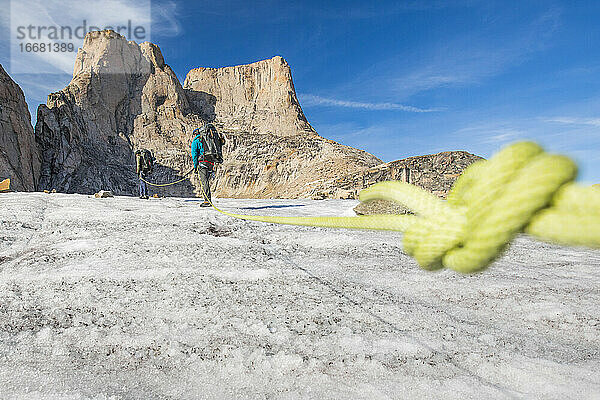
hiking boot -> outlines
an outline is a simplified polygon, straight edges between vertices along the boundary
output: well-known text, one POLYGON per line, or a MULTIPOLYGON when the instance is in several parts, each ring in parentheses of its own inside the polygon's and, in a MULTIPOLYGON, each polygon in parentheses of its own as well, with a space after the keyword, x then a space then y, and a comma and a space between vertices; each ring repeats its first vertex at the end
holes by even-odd
POLYGON ((203 202, 200 206, 201 207, 211 207, 211 203, 207 202, 203 202))

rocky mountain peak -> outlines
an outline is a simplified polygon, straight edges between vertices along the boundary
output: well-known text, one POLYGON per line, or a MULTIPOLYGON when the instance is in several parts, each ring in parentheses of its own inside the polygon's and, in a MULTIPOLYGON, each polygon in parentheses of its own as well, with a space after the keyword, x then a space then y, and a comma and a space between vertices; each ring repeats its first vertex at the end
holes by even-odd
MULTIPOLYGON (((101 189, 109 189, 120 194, 135 192, 135 175, 133 151, 141 147, 147 147, 153 150, 173 149, 184 145, 187 129, 202 123, 198 118, 186 118, 190 111, 186 94, 173 71, 165 64, 160 48, 150 43, 136 44, 113 31, 89 32, 77 54, 73 79, 66 88, 49 96, 47 104, 39 107, 36 128, 36 139, 39 143, 43 159, 40 185, 42 189, 55 188, 59 191, 92 193, 101 189)), ((178 171, 166 169, 170 175, 175 175, 178 171)))
POLYGON ((190 71, 185 79, 184 88, 196 93, 197 97, 191 101, 200 114, 214 119, 216 124, 228 130, 236 132, 264 133, 282 136, 305 134, 315 135, 316 133, 305 117, 296 95, 290 66, 280 55, 272 58, 245 65, 220 68, 197 68, 190 71))
POLYGON ((83 45, 78 51, 74 67, 73 78, 82 73, 109 74, 145 74, 150 73, 152 68, 162 69, 166 66, 160 48, 154 44, 147 42, 139 44, 133 41, 127 41, 125 37, 111 30, 89 32, 84 39, 83 45))
MULTIPOLYGON (((479 157, 461 152, 449 152, 385 163, 367 152, 342 145, 319 136, 308 122, 297 99, 289 63, 279 56, 245 65, 220 68, 196 68, 189 72, 183 87, 164 59, 159 47, 151 43, 137 44, 112 31, 89 32, 77 54, 72 81, 63 89, 48 96, 47 104, 39 106, 34 141, 22 92, 2 70, 0 93, 1 100, 0 173, 11 177, 24 190, 45 189, 71 193, 93 193, 103 189, 119 194, 135 194, 137 184, 133 151, 142 148, 150 149, 156 158, 156 166, 150 180, 159 184, 177 180, 191 168, 190 147, 193 129, 212 121, 225 134, 224 163, 218 166, 214 187, 216 196, 270 198, 325 197, 355 198, 359 190, 380 180, 397 179, 417 184, 443 197, 460 172, 479 157)), ((195 175, 179 184, 158 190, 159 194, 188 196, 202 191, 195 175)))
MULTIPOLYGON (((463 152, 448 152, 385 163, 367 152, 342 145, 319 136, 308 122, 297 99, 289 63, 279 56, 245 65, 220 68, 196 68, 189 72, 183 87, 164 59, 159 47, 151 43, 137 44, 112 31, 89 32, 77 54, 72 81, 63 89, 48 96, 47 104, 39 107, 34 141, 22 92, 2 70, 0 74, 1 120, 0 175, 10 176, 24 190, 54 189, 69 193, 93 193, 103 189, 119 194, 135 194, 137 182, 133 152, 141 147, 151 150, 157 161, 151 181, 162 183, 177 180, 191 168, 190 149, 193 130, 211 121, 225 134, 224 163, 218 166, 214 187, 216 196, 270 198, 325 197, 354 198, 362 188, 381 180, 396 179, 417 184, 443 197, 463 169, 479 157, 463 152)), ((180 184, 158 190, 160 194, 187 196, 200 193, 200 182, 193 176, 180 184)))

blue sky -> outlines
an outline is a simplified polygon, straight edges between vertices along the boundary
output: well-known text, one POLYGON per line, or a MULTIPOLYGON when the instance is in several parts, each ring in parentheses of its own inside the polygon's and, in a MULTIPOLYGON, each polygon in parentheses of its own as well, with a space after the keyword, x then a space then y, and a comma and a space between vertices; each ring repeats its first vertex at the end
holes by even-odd
MULTIPOLYGON (((548 151, 569 154, 581 166, 580 181, 600 184, 600 1, 449 1, 349 1, 324 3, 320 1, 200 1, 152 1, 152 40, 161 47, 167 63, 172 66, 182 82, 189 69, 200 66, 218 67, 241 64, 281 55, 291 64, 297 92, 307 118, 322 136, 369 151, 385 161, 448 150, 465 150, 487 157, 506 144, 523 139, 539 141, 548 151)), ((49 91, 63 88, 70 78, 64 74, 48 77, 15 74, 14 79, 23 86, 33 111, 49 91)), ((6 61, 6 42, 0 45, 1 63, 6 61)))

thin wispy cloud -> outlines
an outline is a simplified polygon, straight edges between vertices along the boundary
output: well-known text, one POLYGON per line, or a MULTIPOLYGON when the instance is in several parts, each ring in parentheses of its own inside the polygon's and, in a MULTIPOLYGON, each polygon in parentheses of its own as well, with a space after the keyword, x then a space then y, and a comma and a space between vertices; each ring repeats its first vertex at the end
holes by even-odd
POLYGON ((15 74, 13 77, 29 98, 44 101, 49 94, 62 89, 71 81, 71 74, 15 74))
MULTIPOLYGON (((467 144, 471 151, 487 158, 508 144, 525 140, 537 142, 549 152, 554 153, 564 154, 574 159, 580 167, 582 181, 597 180, 591 176, 597 173, 597 168, 589 168, 592 164, 597 163, 600 158, 597 151, 600 141, 598 130, 600 126, 600 119, 594 118, 568 117, 528 117, 514 118, 510 116, 505 116, 501 119, 489 120, 465 126, 452 132, 450 137, 453 142, 467 144)), ((444 133, 438 132, 436 136, 440 142, 444 133)))
POLYGON ((324 2, 318 7, 314 7, 309 8, 300 4, 290 6, 297 10, 304 9, 314 16, 325 19, 350 19, 355 20, 359 19, 388 18, 400 14, 458 8, 465 8, 473 6, 476 0, 432 0, 428 1, 416 0, 403 0, 395 3, 386 7, 374 7, 372 3, 364 2, 366 3, 351 4, 344 2, 338 4, 334 2, 324 2))
POLYGON ((456 130, 453 136, 462 141, 470 141, 479 144, 488 144, 498 146, 520 140, 527 137, 527 131, 521 127, 513 126, 513 124, 503 123, 482 123, 469 126, 456 130))
POLYGON ((426 48, 417 47, 414 52, 399 54, 379 61, 339 89, 341 93, 353 91, 359 86, 384 95, 405 101, 415 95, 432 90, 478 85, 523 63, 534 55, 551 47, 557 30, 560 26, 561 10, 553 8, 546 11, 530 22, 521 26, 516 26, 506 33, 501 25, 491 26, 484 32, 461 34, 444 40, 426 48))
POLYGON ((570 125, 582 125, 587 126, 600 127, 600 118, 591 118, 569 117, 556 117, 552 118, 548 118, 544 119, 544 122, 563 124, 570 125))
POLYGON ((152 31, 153 35, 171 37, 179 36, 184 31, 179 21, 179 13, 176 1, 166 1, 162 2, 152 1, 152 31))
POLYGON ((81 44, 83 35, 89 30, 99 30, 109 27, 126 35, 130 35, 129 39, 141 41, 150 39, 151 31, 151 0, 128 1, 124 0, 104 0, 101 7, 89 0, 63 0, 59 1, 33 0, 26 2, 12 1, 10 17, 11 53, 11 73, 72 73, 77 50, 81 44), (21 47, 27 43, 40 45, 68 43, 71 47, 69 51, 24 51, 21 47), (140 32, 134 29, 141 28, 140 32))
POLYGON ((380 6, 376 3, 360 2, 325 2, 309 4, 305 2, 278 2, 276 6, 271 6, 270 2, 251 2, 240 0, 222 0, 215 2, 203 2, 201 13, 207 15, 221 17, 242 18, 241 24, 251 24, 254 18, 258 12, 268 16, 269 23, 293 21, 297 20, 300 15, 308 18, 323 20, 329 23, 336 20, 364 20, 386 18, 417 12, 433 11, 445 9, 457 9, 471 7, 481 0, 404 0, 380 6))
POLYGON ((314 106, 328 106, 360 109, 369 110, 380 110, 401 111, 419 113, 425 113, 439 111, 442 109, 432 108, 426 109, 402 104, 383 102, 385 103, 372 103, 341 100, 306 94, 299 95, 302 99, 302 105, 307 107, 314 106))

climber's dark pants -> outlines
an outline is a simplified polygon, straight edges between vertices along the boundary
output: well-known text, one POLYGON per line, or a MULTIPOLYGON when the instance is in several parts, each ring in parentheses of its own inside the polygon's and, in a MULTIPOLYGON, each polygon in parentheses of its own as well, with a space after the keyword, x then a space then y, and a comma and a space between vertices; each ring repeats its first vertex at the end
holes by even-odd
POLYGON ((144 197, 148 196, 148 190, 146 182, 143 181, 142 178, 144 179, 146 178, 146 174, 143 172, 141 172, 139 178, 139 189, 140 197, 144 197))
POLYGON ((206 167, 199 166, 197 169, 198 176, 201 182, 203 192, 205 201, 210 201, 211 199, 211 192, 209 179, 211 174, 211 170, 208 168, 204 168, 206 167))

